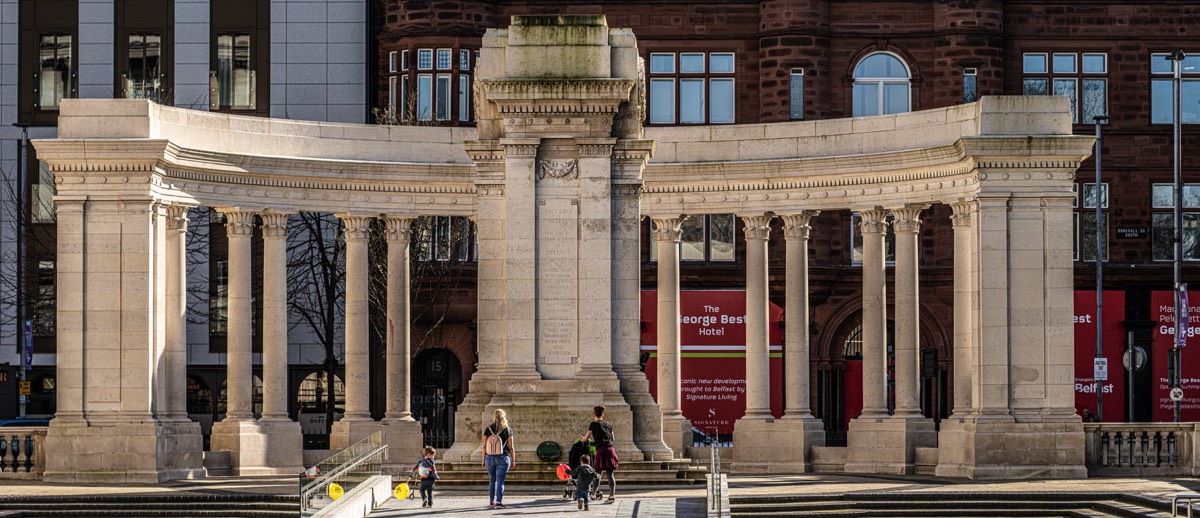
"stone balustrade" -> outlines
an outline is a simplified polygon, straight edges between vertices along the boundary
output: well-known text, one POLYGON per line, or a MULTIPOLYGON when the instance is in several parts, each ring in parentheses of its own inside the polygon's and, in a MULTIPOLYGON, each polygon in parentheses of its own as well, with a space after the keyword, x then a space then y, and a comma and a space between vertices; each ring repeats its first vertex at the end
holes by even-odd
POLYGON ((1196 423, 1085 423, 1086 465, 1090 476, 1137 476, 1194 475, 1196 471, 1194 440, 1196 429, 1196 423))
POLYGON ((0 428, 0 481, 18 479, 29 479, 40 480, 45 467, 45 439, 47 432, 47 427, 22 427, 0 428))

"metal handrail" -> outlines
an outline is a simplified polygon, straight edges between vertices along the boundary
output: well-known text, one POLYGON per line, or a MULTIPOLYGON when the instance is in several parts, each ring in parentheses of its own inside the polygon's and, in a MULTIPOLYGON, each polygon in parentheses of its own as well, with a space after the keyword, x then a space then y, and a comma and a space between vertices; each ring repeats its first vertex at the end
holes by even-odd
POLYGON ((382 444, 382 432, 376 432, 365 438, 342 450, 318 464, 314 468, 327 464, 336 464, 325 472, 321 473, 311 481, 301 483, 299 493, 302 515, 309 511, 310 498, 314 496, 317 492, 327 488, 334 482, 341 481, 342 477, 352 473, 364 463, 381 461, 388 445, 382 444))
POLYGON ((1181 501, 1187 501, 1187 514, 1188 518, 1192 518, 1193 502, 1199 500, 1200 500, 1200 493, 1182 493, 1175 495, 1172 499, 1172 517, 1178 516, 1178 503, 1181 501))
POLYGON ((339 480, 341 476, 352 470, 387 449, 386 445, 377 448, 356 458, 352 461, 345 464, 339 469, 306 486, 301 494, 301 501, 302 511, 306 510, 309 497, 334 481, 339 480))
POLYGON ((715 512, 715 516, 721 516, 723 511, 723 496, 721 466, 720 451, 718 445, 718 441, 713 440, 710 444, 710 482, 711 486, 710 493, 712 497, 712 504, 709 510, 715 512))

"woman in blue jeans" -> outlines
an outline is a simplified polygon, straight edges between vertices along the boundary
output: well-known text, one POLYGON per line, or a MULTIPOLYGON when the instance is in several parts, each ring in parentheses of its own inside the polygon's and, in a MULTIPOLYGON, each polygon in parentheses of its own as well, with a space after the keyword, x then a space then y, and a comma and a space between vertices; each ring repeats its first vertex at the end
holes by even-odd
POLYGON ((483 450, 484 454, 483 465, 487 470, 489 478, 489 508, 505 508, 502 502, 504 493, 505 481, 508 471, 515 466, 515 449, 513 445, 512 432, 508 425, 505 410, 495 409, 492 423, 485 428, 483 434, 483 450))

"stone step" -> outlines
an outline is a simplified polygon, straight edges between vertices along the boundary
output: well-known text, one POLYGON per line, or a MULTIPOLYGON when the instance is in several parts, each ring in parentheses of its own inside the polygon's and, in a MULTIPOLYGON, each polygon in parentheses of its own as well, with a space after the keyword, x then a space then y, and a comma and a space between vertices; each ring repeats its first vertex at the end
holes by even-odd
POLYGON ((299 512, 298 498, 294 496, 277 495, 227 494, 205 494, 104 495, 0 497, 0 513, 13 511, 23 518, 48 517, 207 517, 256 518, 296 517, 299 512))
POLYGON ((1132 498, 1128 495, 1103 493, 956 493, 911 492, 907 493, 872 493, 745 496, 731 497, 731 512, 734 517, 745 516, 786 517, 819 515, 824 516, 891 517, 926 516, 932 517, 951 516, 1051 516, 1087 518, 1123 517, 1128 518, 1156 518, 1168 516, 1169 504, 1143 497, 1132 498))

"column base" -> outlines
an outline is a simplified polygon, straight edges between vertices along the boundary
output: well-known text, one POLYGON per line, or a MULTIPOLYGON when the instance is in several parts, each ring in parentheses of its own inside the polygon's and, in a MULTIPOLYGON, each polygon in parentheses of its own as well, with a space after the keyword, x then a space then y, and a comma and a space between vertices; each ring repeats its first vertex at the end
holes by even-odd
POLYGON ((212 451, 224 451, 229 452, 231 476, 254 476, 298 473, 290 469, 285 471, 273 465, 269 453, 269 441, 263 426, 255 419, 240 421, 224 420, 213 424, 210 445, 212 451))
MULTIPOLYGON (((401 474, 410 471, 422 457, 421 453, 424 446, 422 429, 421 424, 411 418, 406 419, 394 418, 385 418, 381 423, 384 444, 388 445, 387 454, 383 466, 384 474, 401 474)), ((443 457, 440 451, 439 458, 443 457)))
POLYGON ((953 416, 942 421, 938 442, 938 464, 935 470, 936 476, 983 480, 992 479, 1047 478, 1087 478, 1083 427, 1080 418, 1073 413, 1015 418, 1007 414, 974 414, 962 416, 953 416))
POLYGON ((350 418, 344 417, 333 424, 330 439, 331 450, 335 452, 346 448, 368 437, 375 432, 383 430, 381 422, 368 418, 350 418))
POLYGON ((821 421, 812 417, 799 418, 765 419, 742 418, 735 422, 731 471, 739 474, 758 473, 802 473, 811 472, 811 446, 825 446, 824 426, 821 421))
POLYGON ((881 416, 883 417, 860 417, 850 421, 848 432, 847 462, 845 468, 845 473, 883 474, 900 475, 915 473, 916 448, 936 447, 938 439, 932 419, 920 417, 881 416))
POLYGON ((45 445, 46 463, 43 481, 53 483, 146 483, 155 484, 173 480, 203 478, 203 442, 199 425, 194 422, 159 422, 150 418, 140 421, 109 419, 53 419, 49 425, 45 445))
POLYGON ((633 414, 633 441, 642 454, 645 461, 670 461, 676 456, 663 440, 663 422, 661 409, 650 395, 648 380, 639 368, 619 368, 615 369, 620 382, 621 391, 633 414))
POLYGON ((289 473, 300 474, 305 468, 303 461, 303 435, 301 430, 300 423, 292 421, 288 418, 284 417, 277 420, 260 419, 259 423, 265 440, 266 448, 265 456, 267 465, 281 473, 289 473))
POLYGON ((687 448, 693 445, 693 428, 691 422, 682 416, 682 414, 676 415, 663 415, 662 422, 663 433, 662 435, 664 444, 672 451, 674 458, 679 459, 684 458, 687 448))

